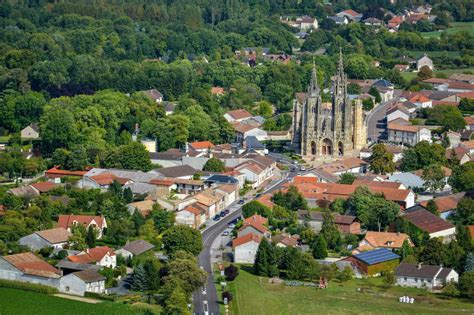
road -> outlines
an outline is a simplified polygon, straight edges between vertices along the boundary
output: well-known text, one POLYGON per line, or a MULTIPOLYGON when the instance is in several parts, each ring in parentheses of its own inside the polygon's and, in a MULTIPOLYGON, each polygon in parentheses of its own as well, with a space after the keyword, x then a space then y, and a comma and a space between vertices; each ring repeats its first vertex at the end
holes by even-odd
POLYGON ((381 138, 384 134, 386 130, 386 126, 385 117, 387 109, 393 104, 399 100, 402 91, 398 90, 394 90, 394 98, 387 102, 382 103, 376 107, 368 114, 366 118, 367 124, 367 136, 371 142, 375 142, 381 138))
MULTIPOLYGON (((232 212, 217 223, 209 227, 202 232, 203 249, 198 257, 199 264, 208 274, 206 288, 206 294, 200 289, 193 294, 194 314, 205 314, 204 309, 204 302, 206 301, 208 305, 208 315, 215 315, 219 314, 219 307, 217 293, 212 272, 211 259, 211 246, 214 241, 228 226, 230 222, 241 216, 242 206, 235 203, 228 208, 232 212)), ((292 173, 288 174, 285 174, 284 177, 269 184, 263 193, 274 190, 295 176, 296 173, 292 173)))

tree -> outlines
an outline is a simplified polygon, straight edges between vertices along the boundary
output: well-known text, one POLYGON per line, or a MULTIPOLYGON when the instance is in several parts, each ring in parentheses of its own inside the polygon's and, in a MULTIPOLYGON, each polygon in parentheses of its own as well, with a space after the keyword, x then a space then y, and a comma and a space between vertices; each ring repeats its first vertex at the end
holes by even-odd
MULTIPOLYGON (((129 203, 133 202, 133 193, 130 187, 125 187, 127 188, 123 189, 123 198, 125 203, 129 203)), ((137 212, 139 212, 138 210, 137 212)))
POLYGON ((362 107, 364 111, 369 111, 373 109, 374 107, 374 103, 373 99, 369 97, 370 98, 363 99, 362 102, 362 107))
POLYGON ((369 161, 370 165, 370 170, 377 174, 381 174, 384 175, 388 173, 393 173, 395 170, 395 164, 393 161, 393 153, 389 152, 386 148, 384 144, 376 144, 372 149, 372 154, 369 161))
POLYGON ((443 264, 446 265, 445 263, 447 259, 447 249, 440 239, 436 238, 430 238, 425 245, 421 252, 419 256, 420 261, 426 264, 433 265, 439 265, 443 264))
MULTIPOLYGON (((342 241, 340 232, 335 223, 332 214, 329 212, 323 212, 323 221, 321 230, 320 235, 324 238, 321 240, 327 242, 327 247, 331 249, 335 249, 339 247, 342 241)), ((324 246, 324 242, 322 243, 324 246)), ((321 255, 325 253, 323 252, 321 255)), ((327 252, 326 255, 327 257, 327 252)))
POLYGON ((91 225, 90 225, 87 231, 86 238, 87 247, 92 248, 96 247, 96 242, 97 232, 93 226, 91 225))
POLYGON ((338 272, 338 275, 337 277, 341 283, 346 282, 350 280, 354 277, 354 273, 352 269, 348 266, 346 266, 343 270, 338 272))
POLYGON ((443 126, 444 131, 455 130, 453 131, 462 130, 465 126, 465 122, 462 113, 458 108, 454 106, 444 105, 439 105, 441 106, 436 106, 428 111, 428 116, 426 124, 431 125, 438 125, 443 126))
POLYGON ((400 251, 400 256, 402 257, 402 261, 403 260, 410 255, 413 255, 413 249, 411 245, 410 247, 410 244, 406 238, 403 243, 400 251))
POLYGON ((459 296, 460 293, 455 282, 451 281, 447 283, 443 289, 443 294, 449 297, 455 297, 459 296))
POLYGON ((383 274, 383 281, 387 286, 391 286, 395 284, 396 282, 396 278, 394 272, 390 271, 385 271, 383 274))
POLYGON ((147 276, 143 265, 139 264, 134 268, 134 272, 132 278, 131 289, 135 291, 144 291, 148 290, 148 285, 147 276))
POLYGON ((232 302, 233 297, 232 293, 228 291, 223 291, 222 294, 222 300, 227 300, 227 302, 228 304, 231 300, 232 302))
POLYGON ((268 277, 276 276, 278 273, 277 264, 275 254, 275 250, 273 246, 264 238, 262 238, 256 254, 254 265, 254 271, 257 275, 264 276, 270 276, 268 277))
POLYGON ((359 55, 354 55, 349 58, 345 64, 345 70, 346 70, 349 77, 357 79, 366 79, 368 78, 369 70, 369 66, 367 62, 364 57, 365 56, 359 55))
POLYGON ((411 171, 415 170, 422 169, 433 164, 446 165, 445 148, 441 145, 436 143, 432 144, 426 141, 421 141, 413 147, 408 149, 404 151, 401 167, 402 171, 411 171))
POLYGON ((217 158, 213 157, 212 157, 205 163, 203 167, 203 171, 214 172, 224 172, 225 170, 225 166, 224 162, 217 158))
POLYGON ((350 173, 343 173, 340 177, 338 181, 339 184, 345 184, 350 185, 355 181, 356 177, 354 174, 350 173))
POLYGON ((474 162, 468 162, 464 164, 453 169, 453 173, 449 181, 450 184, 456 192, 474 190, 474 162))
POLYGON ((473 252, 469 252, 466 257, 466 260, 464 270, 466 272, 474 272, 474 254, 473 252))
POLYGON ((48 149, 50 153, 59 147, 68 148, 75 144, 77 139, 78 134, 75 120, 73 115, 68 111, 58 107, 53 107, 53 108, 46 110, 41 117, 40 126, 40 135, 42 140, 45 144, 43 147, 48 149))
POLYGON ((194 255, 198 255, 202 249, 202 243, 201 234, 199 231, 184 225, 176 225, 167 230, 163 237, 163 247, 168 253, 172 254, 179 250, 183 250, 188 252, 194 255))
POLYGON ((154 204, 152 208, 151 217, 155 225, 156 230, 160 233, 162 233, 173 226, 175 221, 175 214, 172 212, 161 209, 159 205, 158 204, 154 204))
POLYGON ((274 194, 272 198, 271 197, 272 202, 285 208, 292 211, 303 209, 303 210, 308 208, 306 199, 300 194, 296 186, 291 185, 285 193, 279 191, 274 194))
POLYGON ((69 243, 71 244, 71 248, 73 249, 82 251, 82 250, 86 249, 87 245, 85 239, 86 230, 85 229, 83 225, 75 225, 72 229, 72 235, 69 239, 69 243))
POLYGON ((196 260, 190 253, 181 251, 175 252, 175 256, 168 265, 168 274, 165 279, 166 282, 170 278, 174 279, 178 279, 178 282, 186 294, 190 294, 197 289, 201 287, 206 283, 207 273, 199 268, 196 260))
POLYGON ((326 258, 328 254, 327 251, 327 244, 325 239, 323 235, 318 235, 318 236, 312 247, 312 253, 314 258, 318 259, 322 259, 326 258))
POLYGON ((224 273, 226 277, 226 280, 231 281, 233 281, 239 274, 239 268, 232 264, 231 264, 224 269, 224 273))
POLYGON ((424 188, 431 192, 433 194, 440 190, 444 187, 444 182, 445 176, 443 170, 440 165, 434 164, 429 166, 428 166, 423 169, 422 179, 424 180, 424 185, 423 183, 424 188))
POLYGON ((349 83, 347 87, 347 92, 350 94, 354 94, 356 95, 361 94, 362 90, 360 86, 358 84, 354 83, 349 83))
POLYGON ((187 307, 187 301, 186 294, 180 286, 175 287, 170 296, 165 299, 165 304, 163 310, 163 314, 170 315, 178 315, 191 314, 187 307))
POLYGON ((369 92, 367 92, 375 98, 375 103, 380 103, 381 101, 381 97, 379 92, 373 85, 369 90, 369 92))
POLYGON ((438 207, 434 199, 430 199, 427 204, 426 207, 427 210, 436 215, 439 215, 438 208, 438 207))
POLYGON ((462 274, 459 280, 459 288, 463 295, 469 298, 474 299, 474 271, 469 271, 471 272, 466 272, 462 274))
POLYGON ((417 78, 421 81, 429 79, 433 77, 433 72, 429 67, 425 65, 426 66, 422 66, 417 74, 417 78))
POLYGON ((462 111, 474 112, 474 99, 466 98, 461 98, 459 105, 459 109, 462 111))
POLYGON ((474 199, 472 199, 468 197, 465 197, 461 199, 461 200, 458 204, 455 214, 455 220, 464 225, 473 225, 474 223, 474 199))
POLYGON ((246 218, 250 217, 255 214, 258 214, 262 216, 267 218, 271 215, 271 211, 270 208, 255 200, 252 200, 244 205, 242 208, 242 214, 244 218, 246 218))
POLYGON ((152 169, 152 164, 149 155, 149 153, 146 149, 141 143, 137 142, 132 142, 131 144, 119 146, 118 148, 111 150, 105 159, 104 163, 106 168, 114 168, 134 170, 149 171, 152 169))

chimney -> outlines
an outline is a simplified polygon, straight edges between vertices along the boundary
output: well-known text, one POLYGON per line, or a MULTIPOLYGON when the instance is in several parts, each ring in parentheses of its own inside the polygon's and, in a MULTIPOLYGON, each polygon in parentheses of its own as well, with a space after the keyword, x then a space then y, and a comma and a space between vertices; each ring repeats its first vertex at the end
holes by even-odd
POLYGON ((422 265, 422 263, 418 263, 417 268, 417 269, 421 269, 422 265))

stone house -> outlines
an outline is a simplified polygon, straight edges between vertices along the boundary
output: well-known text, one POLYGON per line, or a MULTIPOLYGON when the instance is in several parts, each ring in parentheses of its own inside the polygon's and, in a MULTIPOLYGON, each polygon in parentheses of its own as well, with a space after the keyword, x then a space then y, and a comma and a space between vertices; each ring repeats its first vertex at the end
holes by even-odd
POLYGON ((24 237, 20 238, 19 243, 21 245, 29 247, 31 250, 36 251, 43 249, 41 248, 52 247, 56 251, 63 249, 64 245, 66 245, 70 236, 72 235, 71 232, 61 227, 47 230, 38 231, 24 237))
POLYGON ((84 296, 86 292, 101 294, 105 292, 105 283, 106 277, 100 274, 95 270, 89 269, 68 274, 60 279, 59 291, 68 294, 84 296))
POLYGON ((432 70, 434 70, 434 67, 432 59, 430 58, 425 54, 423 56, 419 57, 416 61, 416 68, 419 72, 423 66, 427 66, 428 67, 432 70))

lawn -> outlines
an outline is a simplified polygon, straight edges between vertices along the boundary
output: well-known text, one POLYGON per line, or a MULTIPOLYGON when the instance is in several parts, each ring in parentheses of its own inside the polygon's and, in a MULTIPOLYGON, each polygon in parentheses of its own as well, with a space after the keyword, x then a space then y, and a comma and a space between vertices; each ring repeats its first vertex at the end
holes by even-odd
MULTIPOLYGON (((467 31, 472 35, 474 35, 474 22, 454 22, 449 28, 444 31, 445 32, 449 34, 452 34, 461 31, 467 31)), ((439 38, 443 32, 435 31, 433 32, 425 32, 421 33, 423 37, 428 38, 439 38)))
POLYGON ((95 314, 99 315, 108 314, 125 315, 142 314, 144 313, 130 306, 122 304, 109 302, 104 302, 97 304, 92 304, 75 301, 29 291, 5 288, 0 288, 0 315, 7 315, 11 314, 20 315, 29 315, 33 314, 38 315, 48 315, 53 314, 58 315, 62 314, 66 315, 85 314, 91 315, 95 314))
POLYGON ((474 310, 474 303, 458 299, 447 300, 423 290, 406 288, 394 287, 387 289, 382 285, 380 279, 354 280, 341 284, 335 280, 329 283, 329 288, 324 290, 307 287, 287 287, 282 284, 268 284, 268 278, 254 276, 241 268, 240 274, 234 282, 229 284, 231 291, 234 295, 234 299, 231 303, 231 314, 357 314, 361 313, 368 314, 400 314, 404 313, 421 314, 472 314, 474 310), (415 304, 405 304, 398 302, 398 297, 408 295, 415 298, 415 304), (358 288, 362 288, 363 293, 358 292, 358 288))
MULTIPOLYGON (((450 76, 451 74, 458 73, 474 73, 474 68, 459 68, 455 69, 448 69, 436 71, 433 72, 435 77, 441 73, 447 76, 450 76)), ((417 76, 417 72, 401 72, 402 77, 406 80, 410 81, 411 80, 417 76)))

